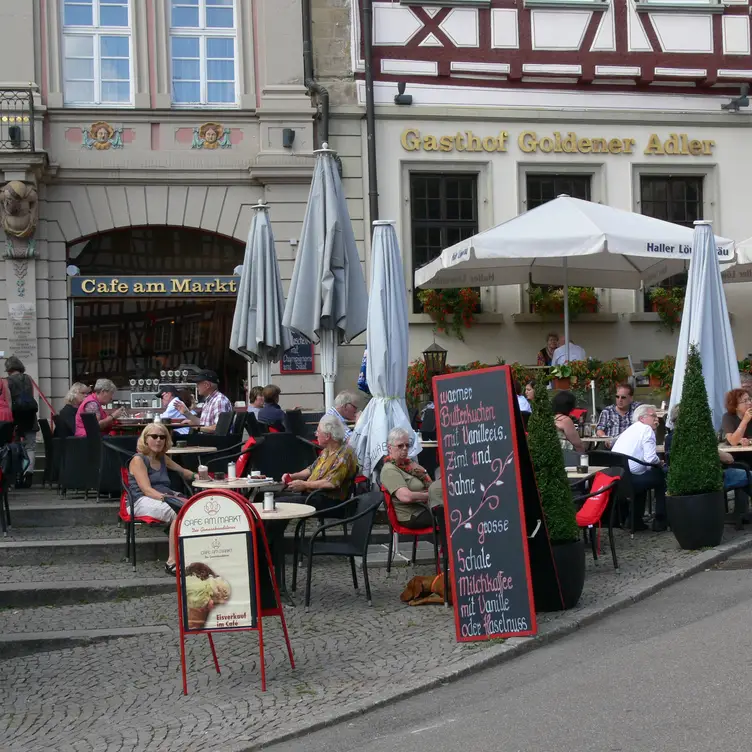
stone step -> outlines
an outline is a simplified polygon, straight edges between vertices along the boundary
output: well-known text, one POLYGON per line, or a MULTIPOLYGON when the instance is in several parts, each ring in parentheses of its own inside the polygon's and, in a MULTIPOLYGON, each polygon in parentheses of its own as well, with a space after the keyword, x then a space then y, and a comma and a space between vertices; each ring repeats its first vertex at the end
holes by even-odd
POLYGON ((78 526, 95 526, 116 523, 118 519, 119 502, 106 502, 62 500, 47 503, 16 501, 10 502, 11 518, 13 528, 56 528, 78 526))

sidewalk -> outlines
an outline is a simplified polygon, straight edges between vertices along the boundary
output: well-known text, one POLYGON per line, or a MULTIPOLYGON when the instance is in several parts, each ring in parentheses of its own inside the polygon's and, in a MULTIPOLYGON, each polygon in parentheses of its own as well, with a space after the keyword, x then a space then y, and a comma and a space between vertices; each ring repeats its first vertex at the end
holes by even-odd
MULTIPOLYGON (((596 566, 589 555, 585 591, 578 607, 566 613, 540 615, 538 637, 459 645, 455 642, 452 611, 439 606, 408 608, 397 599, 406 581, 416 573, 429 574, 428 567, 371 570, 374 607, 368 608, 363 593, 354 594, 348 567, 341 562, 315 562, 311 610, 286 608, 297 668, 290 670, 277 621, 266 621, 267 693, 261 693, 256 635, 230 634, 215 637, 222 675, 215 674, 206 638, 197 635, 188 639, 189 697, 181 695, 175 594, 159 594, 108 602, 7 609, 0 612, 0 634, 35 634, 65 630, 134 630, 138 636, 0 660, 0 733, 8 750, 143 751, 203 752, 207 750, 246 750, 344 718, 534 648, 752 545, 752 535, 727 529, 723 545, 716 549, 693 553, 679 551, 672 534, 641 533, 634 539, 617 530, 620 571, 614 572, 607 551, 596 566)), ((6 582, 20 576, 35 581, 34 567, 0 567, 0 575, 6 582)), ((79 564, 66 573, 56 566, 56 578, 95 579, 79 564)))

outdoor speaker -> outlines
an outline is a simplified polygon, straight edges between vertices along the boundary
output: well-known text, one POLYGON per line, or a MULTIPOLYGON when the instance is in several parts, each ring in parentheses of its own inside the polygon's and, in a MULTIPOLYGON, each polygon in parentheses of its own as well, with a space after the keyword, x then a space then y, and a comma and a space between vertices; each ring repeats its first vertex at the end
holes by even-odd
POLYGON ((295 139, 295 130, 290 128, 284 128, 282 132, 282 144, 284 148, 291 148, 295 139))

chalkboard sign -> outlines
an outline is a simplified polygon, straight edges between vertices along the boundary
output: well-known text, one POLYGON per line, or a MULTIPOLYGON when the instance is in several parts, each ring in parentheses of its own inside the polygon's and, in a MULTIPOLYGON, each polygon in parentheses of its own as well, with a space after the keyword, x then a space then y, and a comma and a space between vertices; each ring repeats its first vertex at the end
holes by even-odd
POLYGON ((533 635, 537 632, 523 495, 515 397, 508 366, 436 377, 433 382, 444 499, 445 520, 450 559, 450 573, 458 641, 484 640, 493 637, 533 635))
POLYGON ((291 336, 292 346, 283 353, 282 361, 280 367, 280 372, 284 374, 307 374, 314 373, 314 347, 313 343, 300 333, 295 332, 291 332, 291 336))

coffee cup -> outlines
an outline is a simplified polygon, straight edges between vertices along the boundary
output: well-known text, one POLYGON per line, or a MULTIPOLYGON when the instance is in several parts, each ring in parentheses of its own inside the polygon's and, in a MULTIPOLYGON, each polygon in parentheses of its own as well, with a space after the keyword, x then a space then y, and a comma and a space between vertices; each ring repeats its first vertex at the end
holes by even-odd
POLYGON ((263 507, 264 511, 275 511, 275 501, 273 492, 265 492, 263 499, 263 507))
POLYGON ((221 472, 215 472, 214 479, 216 481, 225 481, 226 477, 225 473, 221 472))

